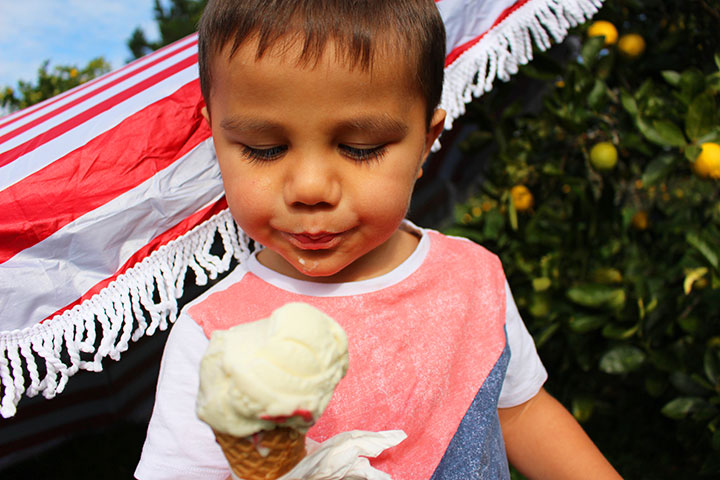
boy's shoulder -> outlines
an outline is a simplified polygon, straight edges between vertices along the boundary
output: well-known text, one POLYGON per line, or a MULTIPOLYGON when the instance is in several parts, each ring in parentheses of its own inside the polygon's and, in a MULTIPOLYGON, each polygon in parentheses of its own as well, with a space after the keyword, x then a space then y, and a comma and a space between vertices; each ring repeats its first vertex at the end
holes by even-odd
POLYGON ((433 246, 433 255, 440 261, 452 262, 475 261, 479 261, 490 266, 501 267, 501 263, 498 256, 483 246, 467 238, 445 234, 436 230, 428 229, 422 229, 425 234, 429 235, 433 246))
POLYGON ((224 291, 232 287, 243 280, 243 279, 249 272, 246 262, 239 262, 227 275, 205 290, 197 297, 186 304, 182 309, 186 312, 191 309, 196 305, 202 303, 213 295, 224 291))

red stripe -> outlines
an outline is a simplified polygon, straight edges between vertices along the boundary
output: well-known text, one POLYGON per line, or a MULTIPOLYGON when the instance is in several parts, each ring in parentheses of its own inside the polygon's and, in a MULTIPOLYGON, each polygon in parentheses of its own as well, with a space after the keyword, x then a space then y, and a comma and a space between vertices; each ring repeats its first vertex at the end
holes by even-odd
POLYGON ((516 10, 529 1, 530 0, 518 0, 516 3, 504 10, 489 29, 473 39, 455 48, 446 56, 445 67, 447 67, 453 63, 460 55, 472 47, 490 31, 516 10))
POLYGON ((72 221, 135 187, 175 161, 210 136, 210 131, 200 112, 203 104, 198 81, 194 80, 177 91, 131 116, 112 129, 92 139, 89 143, 0 192, 0 264, 21 251, 46 238, 72 221))
POLYGON ((115 106, 125 100, 154 85, 197 62, 197 55, 193 55, 150 77, 77 115, 12 149, 0 154, 0 167, 8 164, 38 147, 54 139, 115 106))
POLYGON ((159 57, 145 65, 141 68, 121 76, 97 89, 87 93, 58 108, 47 113, 11 131, 0 137, 0 143, 7 141, 64 112, 79 104, 88 100, 124 81, 129 79, 167 59, 179 52, 172 52, 159 57))
MULTIPOLYGON (((82 91, 101 81, 110 77, 119 75, 123 72, 131 68, 140 61, 146 61, 155 56, 162 55, 166 57, 171 55, 164 54, 186 39, 182 39, 174 43, 161 48, 145 57, 136 60, 126 65, 106 74, 82 84, 72 89, 57 95, 40 103, 29 107, 6 117, 0 118, 0 129, 25 117, 35 112, 40 109, 46 108, 56 103, 66 97, 82 91)), ((187 45, 174 51, 173 54, 177 53, 186 48, 197 44, 197 39, 187 45)), ((141 72, 146 68, 142 67, 134 72, 141 72)))
POLYGON ((90 298, 107 286, 119 276, 138 263, 162 246, 179 237, 213 216, 227 208, 227 202, 224 196, 211 205, 186 218, 175 226, 160 234, 139 250, 132 255, 115 274, 101 281, 88 290, 84 295, 74 302, 62 308, 42 321, 41 323, 73 307, 90 298))

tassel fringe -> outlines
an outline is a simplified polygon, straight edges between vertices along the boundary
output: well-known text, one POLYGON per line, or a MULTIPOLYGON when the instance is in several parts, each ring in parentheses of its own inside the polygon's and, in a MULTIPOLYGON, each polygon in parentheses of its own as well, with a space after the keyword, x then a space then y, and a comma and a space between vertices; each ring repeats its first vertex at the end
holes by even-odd
POLYGON ((227 209, 182 236, 168 243, 122 274, 96 295, 67 311, 32 327, 0 334, 0 384, 2 388, 0 403, 0 415, 5 418, 12 417, 23 394, 31 397, 41 393, 49 399, 62 392, 69 378, 80 370, 101 372, 103 358, 108 357, 117 361, 128 348, 129 342, 154 334, 158 329, 164 331, 177 319, 178 299, 182 296, 186 275, 192 270, 197 285, 201 286, 230 269, 232 258, 244 262, 250 254, 248 237, 238 229, 227 209), (224 252, 220 258, 209 251, 219 234, 224 252))
POLYGON ((462 54, 452 63, 446 67, 441 106, 447 113, 445 128, 450 130, 454 121, 465 113, 465 105, 477 97, 491 90, 495 78, 506 81, 523 65, 532 60, 533 42, 542 52, 551 47, 551 41, 561 42, 571 28, 588 20, 595 14, 602 4, 602 0, 529 0, 488 32, 474 45, 462 54))

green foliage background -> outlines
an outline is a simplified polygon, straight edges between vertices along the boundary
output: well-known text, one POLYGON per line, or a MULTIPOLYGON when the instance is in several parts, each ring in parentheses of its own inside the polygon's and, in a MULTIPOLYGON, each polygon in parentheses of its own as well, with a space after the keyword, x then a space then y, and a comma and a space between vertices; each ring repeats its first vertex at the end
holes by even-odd
POLYGON ((697 177, 691 168, 703 142, 720 142, 718 95, 720 88, 720 7, 714 2, 608 0, 594 20, 610 20, 621 34, 639 33, 648 45, 642 56, 632 59, 622 55, 615 44, 605 48, 602 37, 587 39, 583 25, 564 44, 578 53, 557 61, 554 52, 539 54, 510 84, 501 85, 472 104, 465 120, 477 127, 462 145, 466 155, 489 156, 488 167, 473 197, 457 208, 455 224, 446 232, 472 238, 501 256, 516 300, 550 374, 548 390, 566 404, 625 478, 642 479, 687 478, 720 476, 720 181, 697 177), (616 145, 620 162, 611 171, 597 171, 588 160, 591 147, 600 141, 616 145), (521 212, 516 209, 509 190, 518 183, 527 186, 534 197, 534 208, 521 212), (542 104, 534 108, 516 97, 515 82, 524 81, 544 94, 542 104))

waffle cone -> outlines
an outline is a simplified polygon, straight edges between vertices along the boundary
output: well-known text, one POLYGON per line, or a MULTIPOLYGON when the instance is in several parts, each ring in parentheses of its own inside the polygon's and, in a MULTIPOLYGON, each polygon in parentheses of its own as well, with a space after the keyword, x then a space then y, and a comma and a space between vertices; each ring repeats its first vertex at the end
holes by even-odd
POLYGON ((263 431, 248 437, 238 437, 216 431, 214 431, 217 441, 236 476, 245 480, 275 480, 292 469, 305 456, 305 435, 291 428, 285 427, 279 427, 273 430, 263 431), (266 451, 266 456, 260 453, 266 451))

